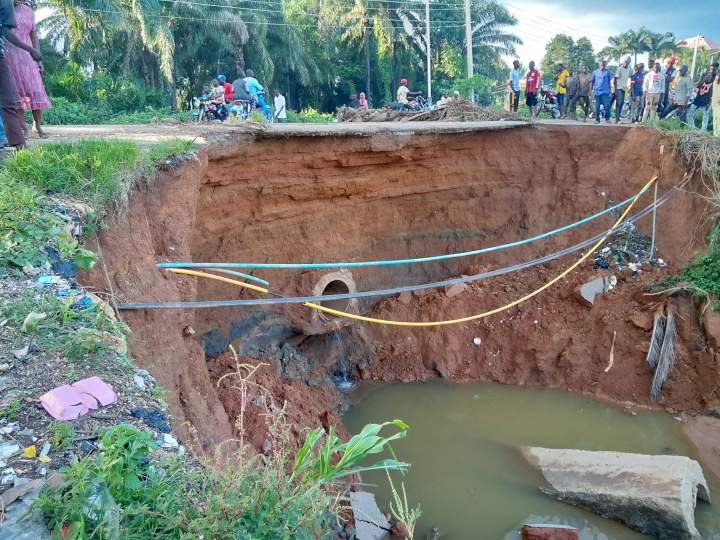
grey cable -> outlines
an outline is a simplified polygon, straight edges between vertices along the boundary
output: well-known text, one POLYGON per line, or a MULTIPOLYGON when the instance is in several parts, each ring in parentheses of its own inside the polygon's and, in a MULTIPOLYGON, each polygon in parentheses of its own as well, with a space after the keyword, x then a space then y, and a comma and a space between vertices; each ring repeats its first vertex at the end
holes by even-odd
MULTIPOLYGON (((296 297, 287 297, 279 295, 275 298, 263 298, 244 300, 228 300, 122 304, 117 307, 122 310, 205 308, 268 305, 298 304, 309 302, 325 302, 335 300, 346 300, 382 296, 389 296, 407 292, 437 288, 478 281, 533 267, 580 250, 593 244, 610 232, 610 228, 585 241, 544 256, 524 262, 478 274, 418 285, 412 285, 379 290, 331 295, 296 297)), ((665 193, 654 203, 633 215, 612 233, 612 236, 623 230, 628 223, 633 223, 644 217, 666 202, 674 193, 686 185, 690 179, 688 178, 665 193)))

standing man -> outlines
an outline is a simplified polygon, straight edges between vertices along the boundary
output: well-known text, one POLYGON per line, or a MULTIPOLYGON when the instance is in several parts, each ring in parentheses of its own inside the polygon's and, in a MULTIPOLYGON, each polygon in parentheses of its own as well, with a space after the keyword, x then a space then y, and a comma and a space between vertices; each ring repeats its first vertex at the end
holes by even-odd
POLYGON ((632 73, 632 69, 630 67, 630 59, 628 56, 617 69, 615 75, 616 97, 616 115, 615 122, 619 124, 625 101, 626 93, 632 73))
POLYGON ((529 109, 531 118, 535 118, 537 115, 537 93, 540 85, 541 75, 539 71, 535 69, 535 62, 531 61, 529 64, 529 69, 526 75, 526 85, 525 89, 526 97, 526 104, 529 109))
POLYGON ((591 85, 595 98, 595 123, 600 125, 600 113, 601 105, 604 109, 605 122, 609 122, 611 117, 610 96, 611 74, 606 65, 604 60, 599 63, 598 69, 593 72, 591 79, 591 85))
POLYGON ((664 91, 662 97, 661 105, 659 105, 659 113, 663 112, 668 105, 670 100, 670 96, 671 86, 676 76, 677 72, 675 65, 677 58, 676 56, 672 56, 667 59, 666 65, 667 66, 660 71, 664 78, 664 91))
POLYGON ((635 70, 630 79, 630 88, 631 106, 630 117, 632 123, 636 123, 640 120, 644 94, 643 85, 645 76, 644 69, 644 65, 642 63, 635 65, 635 70))
POLYGON ((560 118, 564 118, 566 115, 566 95, 567 91, 566 86, 566 82, 569 75, 569 71, 561 61, 557 66, 557 71, 554 79, 556 82, 556 89, 555 87, 560 113, 560 118))
POLYGON ((520 62, 517 60, 513 60, 513 68, 510 73, 510 78, 509 82, 511 91, 510 102, 510 108, 513 113, 518 111, 520 91, 520 62))
POLYGON ((713 62, 709 69, 702 75, 697 85, 697 94, 692 105, 689 107, 689 124, 692 128, 696 128, 695 121, 695 111, 698 109, 703 109, 702 126, 702 130, 705 131, 708 129, 711 104, 711 100, 713 93, 713 84, 718 73, 719 62, 713 62))
POLYGON ((578 83, 578 79, 572 68, 568 68, 569 75, 566 81, 566 118, 568 116, 574 120, 576 119, 576 108, 573 108, 573 104, 577 106, 577 95, 579 87, 578 83))
POLYGON ((694 88, 694 84, 692 79, 688 74, 689 67, 686 65, 682 65, 676 78, 675 91, 667 107, 660 116, 664 118, 676 109, 679 110, 678 115, 682 123, 687 123, 687 113, 688 103, 694 88))
POLYGON ((23 122, 17 114, 14 88, 9 68, 5 54, 5 47, 9 43, 26 51, 31 55, 32 59, 38 62, 42 60, 40 52, 31 46, 26 44, 11 31, 16 26, 13 0, 0 0, 0 105, 2 109, 2 116, 7 139, 9 145, 17 149, 25 147, 25 139, 23 122))
POLYGON ((284 96, 277 90, 273 91, 274 97, 274 106, 275 110, 274 117, 276 122, 281 123, 287 123, 287 118, 286 101, 284 96))
POLYGON ((570 104, 573 120, 575 118, 577 103, 579 102, 584 111, 585 115, 582 121, 586 122, 589 115, 590 104, 591 80, 591 74, 590 74, 587 66, 582 65, 577 76, 577 93, 570 104))
POLYGON ((664 92, 665 85, 664 78, 661 72, 660 63, 656 61, 652 70, 645 75, 643 89, 645 96, 645 108, 642 119, 643 122, 649 118, 653 120, 658 116, 657 110, 664 92))

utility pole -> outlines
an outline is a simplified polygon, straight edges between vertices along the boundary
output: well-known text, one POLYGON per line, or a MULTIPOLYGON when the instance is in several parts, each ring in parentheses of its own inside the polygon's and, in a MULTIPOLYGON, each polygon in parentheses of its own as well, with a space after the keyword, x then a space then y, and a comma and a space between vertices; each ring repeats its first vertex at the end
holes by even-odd
POLYGON ((430 33, 430 0, 425 0, 425 16, 426 28, 425 35, 427 59, 427 96, 429 104, 433 102, 432 98, 431 67, 431 56, 430 33))
POLYGON ((698 52, 699 42, 702 36, 700 35, 696 35, 696 36, 693 55, 692 64, 691 76, 694 80, 696 65, 697 56, 698 52))
MULTIPOLYGON (((469 81, 474 75, 473 57, 472 34, 471 19, 470 0, 464 0, 466 41, 467 74, 469 81)), ((470 86, 470 93, 469 97, 471 102, 474 102, 474 88, 470 86)))

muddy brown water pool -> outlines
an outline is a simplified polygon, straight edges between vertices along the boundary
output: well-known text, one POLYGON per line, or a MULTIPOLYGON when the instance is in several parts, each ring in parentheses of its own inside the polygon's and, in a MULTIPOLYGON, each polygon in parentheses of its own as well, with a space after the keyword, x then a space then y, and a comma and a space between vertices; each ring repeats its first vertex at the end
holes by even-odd
MULTIPOLYGON (((404 480, 410 503, 421 505, 422 511, 416 537, 421 538, 432 527, 438 527, 444 538, 458 540, 483 538, 508 540, 520 538, 518 532, 523 523, 551 523, 572 525, 581 529, 582 540, 626 540, 648 538, 617 523, 552 499, 537 490, 543 480, 523 460, 516 448, 523 445, 594 450, 607 450, 654 454, 678 454, 698 459, 695 449, 682 433, 681 423, 663 412, 639 411, 632 417, 615 405, 557 390, 513 387, 482 383, 455 385, 433 382, 420 384, 393 384, 373 390, 358 402, 343 418, 348 431, 358 432, 364 424, 400 417, 410 425, 409 436, 393 445, 398 456, 413 465, 404 480)), ((713 505, 698 501, 696 522, 703 538, 720 539, 720 483, 704 468, 711 486, 713 505)), ((381 508, 389 508, 390 495, 385 474, 364 474, 363 479, 377 495, 381 508)), ((396 488, 401 484, 396 474, 396 488)))

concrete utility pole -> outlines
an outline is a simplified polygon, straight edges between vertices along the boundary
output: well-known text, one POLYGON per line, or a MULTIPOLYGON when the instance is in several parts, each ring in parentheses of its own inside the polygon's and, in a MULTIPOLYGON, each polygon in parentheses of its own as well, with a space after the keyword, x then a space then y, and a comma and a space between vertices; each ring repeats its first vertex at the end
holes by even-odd
MULTIPOLYGON (((466 43, 467 73, 468 79, 472 79, 474 75, 473 55, 472 38, 471 16, 470 7, 470 0, 464 0, 466 35, 466 43)), ((471 102, 474 102, 474 88, 471 87, 469 97, 471 102)))
POLYGON ((432 98, 431 67, 431 56, 430 33, 430 5, 429 0, 425 0, 425 8, 426 30, 425 35, 427 59, 427 96, 429 104, 433 102, 432 98))
POLYGON ((701 35, 697 35, 695 41, 693 56, 692 62, 691 75, 691 76, 694 80, 698 50, 699 42, 702 36, 701 35))

